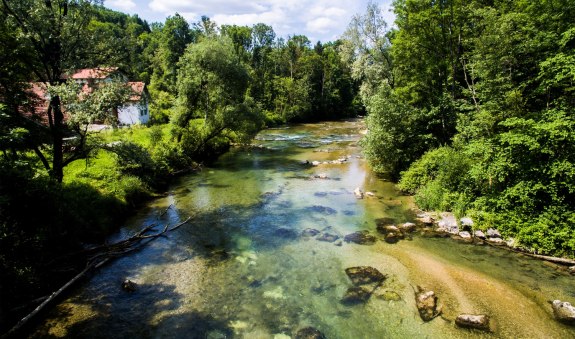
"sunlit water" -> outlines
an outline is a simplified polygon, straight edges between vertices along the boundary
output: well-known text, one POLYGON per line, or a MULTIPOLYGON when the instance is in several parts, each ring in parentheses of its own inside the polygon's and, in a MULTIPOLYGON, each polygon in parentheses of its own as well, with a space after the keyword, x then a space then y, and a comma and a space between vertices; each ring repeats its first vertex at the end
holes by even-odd
POLYGON ((398 194, 393 184, 380 179, 370 171, 357 143, 365 126, 361 120, 295 126, 264 131, 253 142, 261 147, 233 150, 212 167, 179 180, 166 198, 155 201, 133 218, 117 238, 125 237, 146 225, 157 223, 160 230, 166 223, 173 225, 192 215, 192 222, 150 243, 142 250, 117 260, 99 271, 53 310, 34 336, 101 338, 292 338, 300 327, 313 326, 330 338, 457 338, 480 337, 529 338, 575 338, 575 330, 555 321, 548 300, 557 299, 575 302, 574 278, 553 266, 499 249, 458 243, 452 240, 420 237, 389 244, 381 240, 371 247, 338 241, 326 242, 301 235, 304 230, 311 228, 340 237, 358 230, 368 230, 377 236, 374 219, 390 216, 399 222, 413 221, 410 198, 398 194), (389 277, 366 303, 352 306, 342 304, 340 300, 351 283, 345 273, 345 267, 371 265, 389 277), (425 324, 416 311, 413 288, 418 285, 434 290, 443 306, 443 316, 425 324), (452 322, 459 313, 483 313, 491 316, 493 332, 487 333, 457 328, 452 322), (121 284, 127 277, 138 284, 136 292, 122 291, 121 284), (357 186, 376 195, 359 200, 352 193, 357 186), (305 161, 331 161, 347 158, 342 164, 305 165, 305 161), (169 205, 175 206, 160 217, 169 205))

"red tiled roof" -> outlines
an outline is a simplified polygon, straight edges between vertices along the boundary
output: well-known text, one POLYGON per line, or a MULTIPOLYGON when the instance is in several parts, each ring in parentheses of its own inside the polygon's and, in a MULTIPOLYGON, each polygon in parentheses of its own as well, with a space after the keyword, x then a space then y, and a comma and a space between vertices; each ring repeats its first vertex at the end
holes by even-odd
POLYGON ((118 70, 118 67, 102 67, 104 68, 81 69, 76 71, 77 72, 68 76, 73 79, 105 79, 110 75, 118 70))
POLYGON ((133 93, 130 97, 130 101, 140 101, 144 93, 145 87, 145 83, 143 82, 128 82, 128 84, 131 88, 133 93))

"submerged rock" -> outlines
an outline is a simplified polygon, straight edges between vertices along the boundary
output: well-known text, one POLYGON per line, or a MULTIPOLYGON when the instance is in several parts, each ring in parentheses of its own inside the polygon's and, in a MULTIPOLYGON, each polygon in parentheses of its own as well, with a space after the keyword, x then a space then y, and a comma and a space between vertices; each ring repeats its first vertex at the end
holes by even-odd
POLYGON ((375 193, 369 191, 365 193, 366 196, 371 197, 376 197, 375 193))
POLYGON ((563 302, 559 300, 552 300, 552 306, 553 312, 557 320, 566 324, 575 325, 575 307, 568 302, 563 302))
POLYGON ((306 327, 299 330, 298 331, 295 336, 294 339, 326 339, 325 335, 318 330, 312 327, 306 327))
POLYGON ((376 226, 381 226, 392 225, 396 223, 396 219, 390 217, 386 217, 382 218, 375 219, 376 226))
POLYGON ((476 329, 486 331, 490 331, 489 323, 490 317, 485 315, 462 314, 457 317, 455 321, 456 325, 460 327, 467 328, 476 329))
POLYGON ((362 245, 372 245, 377 241, 376 237, 370 234, 369 231, 365 230, 363 231, 359 231, 349 234, 344 237, 345 242, 349 243, 351 242, 362 245))
POLYGON ((321 174, 317 174, 312 177, 315 179, 328 179, 328 175, 325 173, 319 173, 321 174))
POLYGON ((365 288, 360 286, 356 286, 348 288, 340 302, 346 305, 353 305, 367 302, 371 296, 371 292, 365 288))
POLYGON ((427 291, 418 286, 415 292, 416 305, 421 318, 425 321, 429 321, 433 319, 441 314, 441 307, 438 306, 437 297, 433 291, 427 291))
POLYGON ((327 233, 324 233, 320 236, 316 238, 319 241, 328 242, 332 243, 339 239, 339 236, 334 234, 329 233, 325 232, 327 233))
POLYGON ((306 208, 306 209, 311 211, 327 215, 332 215, 337 213, 338 212, 334 209, 330 207, 318 205, 314 205, 312 206, 306 208))
POLYGON ((308 228, 303 231, 302 232, 302 236, 307 237, 313 237, 319 234, 320 232, 319 230, 311 228, 308 228))
POLYGON ((298 233, 295 230, 287 228, 280 228, 276 230, 275 229, 274 235, 281 238, 290 239, 294 239, 298 237, 298 233))
POLYGON ((351 267, 344 270, 350 279, 354 285, 358 286, 363 285, 376 283, 379 284, 383 282, 386 278, 386 276, 376 269, 372 267, 368 266, 359 266, 355 267, 351 267))
POLYGON ((395 291, 391 290, 383 290, 381 291, 376 291, 375 293, 376 297, 377 297, 386 301, 401 301, 402 299, 401 295, 395 291))

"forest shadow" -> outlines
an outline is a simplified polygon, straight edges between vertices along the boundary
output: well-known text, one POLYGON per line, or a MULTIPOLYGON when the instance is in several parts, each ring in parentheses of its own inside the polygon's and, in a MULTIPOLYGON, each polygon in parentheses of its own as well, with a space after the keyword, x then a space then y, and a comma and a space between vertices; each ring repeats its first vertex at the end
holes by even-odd
POLYGON ((81 320, 65 328, 61 328, 48 323, 32 334, 30 338, 55 338, 64 336, 68 338, 155 338, 159 337, 178 338, 207 338, 210 334, 219 337, 230 337, 234 331, 227 325, 227 320, 218 320, 207 314, 195 311, 178 311, 182 306, 183 295, 175 290, 175 285, 157 284, 145 284, 137 285, 135 291, 125 291, 117 280, 112 279, 98 287, 98 293, 79 296, 72 299, 73 304, 61 304, 52 313, 53 317, 57 318, 59 322, 72 318, 86 316, 86 319, 81 320))

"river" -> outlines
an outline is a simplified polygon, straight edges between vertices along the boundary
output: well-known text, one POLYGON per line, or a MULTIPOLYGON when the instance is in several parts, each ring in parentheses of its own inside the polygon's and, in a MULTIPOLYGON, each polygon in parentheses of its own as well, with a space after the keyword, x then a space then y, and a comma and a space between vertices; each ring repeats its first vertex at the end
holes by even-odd
POLYGON ((119 259, 103 268, 74 290, 52 310, 34 333, 33 337, 132 338, 288 338, 304 327, 312 326, 331 338, 574 338, 575 330, 554 320, 548 300, 575 301, 574 278, 552 265, 497 248, 459 243, 450 239, 415 237, 392 244, 379 240, 374 245, 360 245, 341 241, 344 235, 365 229, 377 236, 375 219, 392 218, 397 222, 414 221, 412 199, 399 193, 393 184, 375 175, 362 157, 358 141, 365 126, 362 119, 293 126, 262 131, 253 142, 259 147, 233 149, 212 166, 177 180, 167 197, 155 200, 133 217, 112 241, 129 235, 149 224, 173 225, 192 215, 192 222, 148 244, 144 249, 119 259), (365 304, 347 305, 340 301, 351 283, 344 270, 354 266, 372 266, 388 277, 365 304), (422 322, 415 305, 414 286, 423 286, 434 291, 443 305, 443 315, 429 322, 422 322), (492 333, 457 328, 453 321, 459 313, 489 314, 492 333), (124 278, 137 283, 137 289, 131 293, 121 288, 124 278), (356 186, 375 195, 357 199, 353 193, 356 186), (324 234, 341 237, 333 242, 320 240, 324 234), (319 230, 320 235, 302 236, 306 229, 319 230), (319 166, 309 166, 306 162, 321 161, 319 166))

